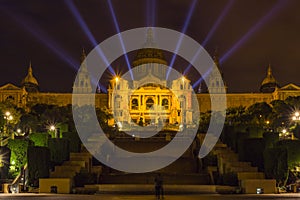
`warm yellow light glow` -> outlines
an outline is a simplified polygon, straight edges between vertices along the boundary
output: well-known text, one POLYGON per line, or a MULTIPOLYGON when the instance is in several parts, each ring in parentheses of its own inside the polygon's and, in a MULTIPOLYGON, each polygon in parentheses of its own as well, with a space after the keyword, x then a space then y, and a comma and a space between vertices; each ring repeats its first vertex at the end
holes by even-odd
POLYGON ((299 112, 295 112, 295 116, 298 117, 299 117, 300 113, 299 112))
POLYGON ((51 125, 50 128, 51 131, 53 131, 57 128, 53 125, 51 125))
POLYGON ((269 124, 271 122, 268 120, 267 119, 266 124, 269 124))
POLYGON ((119 80, 119 77, 115 77, 116 82, 120 81, 119 80))
POLYGON ((294 116, 293 115, 292 120, 296 121, 294 120, 297 120, 297 118, 298 117, 294 116))
POLYGON ((8 120, 13 120, 13 116, 11 114, 9 117, 8 115, 8 120))
POLYGON ((8 110, 5 114, 6 116, 10 116, 11 115, 9 111, 8 110))
POLYGON ((284 129, 282 131, 283 134, 287 133, 287 131, 288 130, 284 129))
POLYGON ((182 78, 181 78, 183 82, 185 81, 185 77, 183 75, 182 78))
POLYGON ((18 128, 17 131, 17 133, 21 133, 21 129, 18 128))

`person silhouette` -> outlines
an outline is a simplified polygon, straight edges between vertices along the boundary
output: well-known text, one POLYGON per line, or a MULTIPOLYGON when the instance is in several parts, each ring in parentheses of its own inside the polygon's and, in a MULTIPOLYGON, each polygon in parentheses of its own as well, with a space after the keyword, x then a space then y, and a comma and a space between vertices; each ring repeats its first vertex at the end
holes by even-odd
POLYGON ((155 184, 155 193, 157 200, 164 199, 164 194, 163 183, 163 179, 160 173, 158 173, 154 180, 155 184))

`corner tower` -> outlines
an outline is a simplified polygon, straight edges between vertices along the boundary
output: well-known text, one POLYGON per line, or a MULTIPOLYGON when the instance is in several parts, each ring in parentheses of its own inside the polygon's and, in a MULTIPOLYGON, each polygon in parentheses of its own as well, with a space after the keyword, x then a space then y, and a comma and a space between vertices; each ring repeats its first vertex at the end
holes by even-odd
POLYGON ((220 69, 219 66, 220 66, 219 62, 219 58, 218 56, 217 49, 216 51, 213 58, 214 62, 213 67, 212 65, 212 70, 211 70, 209 78, 208 85, 207 85, 209 93, 214 94, 222 93, 227 92, 227 87, 225 81, 224 83, 223 80, 223 74, 220 69), (218 74, 221 73, 221 76, 218 74), (223 86, 222 81, 224 84, 223 86), (224 90, 225 88, 225 92, 224 90))
POLYGON ((73 93, 86 94, 91 93, 92 91, 91 82, 88 70, 87 69, 86 58, 86 54, 84 49, 83 48, 82 53, 80 60, 81 62, 81 66, 80 68, 76 79, 75 82, 73 89, 73 93))

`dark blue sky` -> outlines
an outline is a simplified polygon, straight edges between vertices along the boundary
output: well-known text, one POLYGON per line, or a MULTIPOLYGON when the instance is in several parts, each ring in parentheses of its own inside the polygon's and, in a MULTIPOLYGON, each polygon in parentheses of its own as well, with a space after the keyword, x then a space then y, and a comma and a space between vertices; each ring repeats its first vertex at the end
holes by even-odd
MULTIPOLYGON (((200 0, 195 2, 195 7, 185 33, 201 44, 206 43, 205 47, 209 53, 213 53, 217 46, 222 59, 221 69, 223 73, 230 92, 254 92, 259 90, 259 86, 265 75, 267 66, 271 63, 275 77, 281 86, 291 82, 300 85, 299 75, 300 71, 299 65, 300 61, 300 16, 299 12, 300 1, 294 0, 284 0, 280 1, 270 0, 218 0, 204 1, 200 0)), ((22 79, 26 74, 30 59, 32 61, 34 75, 38 80, 42 91, 70 92, 79 62, 82 46, 88 52, 92 50, 95 45, 83 30, 69 8, 71 4, 60 0, 0 0, 0 47, 1 64, 0 85, 11 82, 19 86, 22 79)), ((147 26, 153 19, 155 26, 163 27, 182 31, 184 24, 193 1, 179 0, 162 0, 158 1, 142 0, 111 0, 120 31, 147 26), (148 7, 154 4, 155 12, 148 7)), ((107 38, 117 33, 107 0, 78 0, 73 2, 98 44, 107 38)))

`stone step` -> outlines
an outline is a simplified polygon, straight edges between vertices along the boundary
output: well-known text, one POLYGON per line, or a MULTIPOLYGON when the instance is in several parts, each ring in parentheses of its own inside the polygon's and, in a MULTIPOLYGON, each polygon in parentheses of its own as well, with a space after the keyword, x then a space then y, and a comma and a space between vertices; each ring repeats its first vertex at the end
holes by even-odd
POLYGON ((59 172, 50 172, 50 178, 70 178, 72 179, 76 174, 76 172, 74 171, 67 171, 63 173, 59 172))
POLYGON ((258 172, 258 168, 256 167, 229 167, 231 168, 227 168, 227 171, 226 169, 225 173, 230 172, 236 172, 234 173, 243 172, 258 172))
POLYGON ((225 163, 226 167, 251 167, 251 162, 245 162, 235 161, 237 162, 234 161, 232 162, 225 163))
POLYGON ((71 166, 63 165, 61 166, 55 166, 55 168, 54 172, 61 173, 63 173, 67 171, 73 171, 79 173, 82 168, 80 165, 75 166, 71 166))
POLYGON ((237 175, 239 182, 240 180, 253 179, 265 179, 265 174, 262 172, 238 172, 237 175))
POLYGON ((63 164, 63 166, 81 166, 83 168, 87 167, 86 166, 86 165, 85 161, 76 161, 72 160, 74 161, 65 161, 63 164))
MULTIPOLYGON (((146 173, 144 174, 118 174, 102 175, 101 183, 106 184, 154 184, 154 180, 156 175, 155 173, 146 173)), ((163 178, 165 184, 191 184, 202 185, 209 184, 210 182, 210 178, 208 174, 207 173, 203 173, 201 174, 162 174, 163 178)))
MULTIPOLYGON (((152 184, 138 184, 140 185, 132 184, 125 184, 127 185, 119 184, 103 184, 99 185, 85 185, 84 188, 79 188, 82 190, 93 191, 97 191, 97 193, 106 193, 117 194, 115 193, 124 194, 154 194, 155 192, 154 185, 152 184)), ((212 194, 219 193, 220 191, 224 193, 231 193, 235 192, 237 188, 235 187, 226 186, 210 185, 171 185, 165 184, 164 187, 164 193, 168 195, 173 194, 212 194)))

